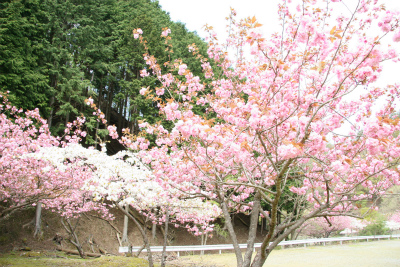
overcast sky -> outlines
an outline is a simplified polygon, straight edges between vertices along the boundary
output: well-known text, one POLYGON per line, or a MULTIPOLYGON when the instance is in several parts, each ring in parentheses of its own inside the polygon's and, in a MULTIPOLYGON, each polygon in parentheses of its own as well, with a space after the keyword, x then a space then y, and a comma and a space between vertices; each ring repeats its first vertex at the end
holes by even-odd
MULTIPOLYGON (((277 12, 277 4, 282 1, 274 0, 204 0, 200 1, 186 0, 158 0, 163 10, 169 12, 170 16, 173 21, 179 21, 185 24, 190 31, 195 31, 204 39, 207 35, 202 29, 205 24, 212 25, 220 40, 226 39, 226 26, 227 22, 225 19, 230 13, 230 7, 234 8, 237 12, 237 18, 243 18, 255 16, 259 23, 263 24, 263 33, 268 35, 280 29, 277 12)), ((388 84, 400 83, 400 74, 399 65, 392 62, 385 62, 383 66, 383 70, 375 86, 385 86, 388 84)), ((378 0, 386 5, 387 10, 395 10, 400 11, 400 0, 378 0)), ((352 6, 357 0, 343 0, 348 6, 352 6)), ((341 8, 343 12, 347 12, 346 7, 341 3, 333 3, 338 5, 337 7, 341 8)), ((344 134, 348 129, 345 124, 341 130, 344 134)), ((390 43, 396 45, 400 49, 400 43, 390 43)))
MULTIPOLYGON (((259 22, 263 24, 266 32, 275 31, 279 29, 277 11, 277 4, 281 2, 277 0, 204 0, 200 1, 188 0, 159 0, 159 3, 164 11, 168 11, 173 21, 180 21, 186 24, 187 28, 192 31, 196 31, 202 37, 206 36, 202 28, 206 24, 213 26, 218 35, 225 33, 226 19, 230 12, 230 7, 234 8, 238 14, 237 18, 243 18, 251 16, 255 16, 259 22)), ((400 0, 379 0, 380 3, 384 3, 388 9, 392 10, 395 9, 400 11, 400 0)), ((357 0, 342 0, 349 5, 357 0)), ((344 9, 345 9, 345 5, 338 3, 335 4, 344 9)))
MULTIPOLYGON (((277 4, 281 2, 277 0, 204 0, 200 1, 188 0, 159 0, 159 3, 165 11, 169 12, 170 16, 173 21, 179 21, 185 24, 190 31, 195 31, 204 39, 207 35, 202 29, 205 24, 212 26, 219 37, 219 40, 223 40, 226 36, 226 26, 227 22, 225 18, 230 15, 230 7, 234 8, 237 12, 237 18, 242 18, 255 16, 260 23, 263 24, 263 29, 264 33, 269 34, 280 30, 277 12, 277 4)), ((384 72, 380 79, 390 83, 400 82, 397 67, 395 68, 393 64, 387 64, 384 72)), ((385 3, 387 10, 396 10, 400 11, 400 0, 379 0, 380 3, 385 3)), ((347 5, 351 6, 356 0, 343 0, 347 5)), ((335 3, 344 10, 345 6, 339 3, 335 3)), ((400 43, 393 44, 400 46, 400 43)))
POLYGON ((255 16, 263 24, 267 24, 268 21, 277 22, 277 5, 272 3, 273 2, 278 3, 278 1, 272 0, 204 0, 200 1, 186 0, 159 0, 162 9, 170 13, 171 19, 174 21, 180 21, 186 24, 187 28, 192 31, 196 31, 202 38, 206 37, 206 33, 201 28, 206 24, 213 26, 219 37, 225 32, 227 22, 225 19, 230 13, 230 7, 233 7, 237 11, 239 19, 251 16, 255 16))

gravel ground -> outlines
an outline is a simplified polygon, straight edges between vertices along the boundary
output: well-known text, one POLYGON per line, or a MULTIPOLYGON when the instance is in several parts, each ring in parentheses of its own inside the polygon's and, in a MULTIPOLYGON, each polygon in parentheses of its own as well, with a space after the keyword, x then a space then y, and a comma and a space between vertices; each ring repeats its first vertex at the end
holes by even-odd
MULTIPOLYGON (((331 267, 400 267, 400 240, 391 240, 389 241, 383 241, 365 242, 341 245, 321 246, 315 246, 304 248, 294 248, 274 250, 264 265, 266 267, 331 267)), ((234 254, 213 254, 215 255, 197 256, 186 256, 179 259, 181 266, 191 266, 189 267, 206 266, 231 267, 236 266, 236 260, 234 254)))

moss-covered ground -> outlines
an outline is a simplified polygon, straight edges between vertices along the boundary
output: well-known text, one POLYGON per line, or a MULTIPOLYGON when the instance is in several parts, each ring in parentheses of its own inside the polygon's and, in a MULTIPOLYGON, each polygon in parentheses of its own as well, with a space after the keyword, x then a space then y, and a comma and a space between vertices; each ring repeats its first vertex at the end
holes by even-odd
POLYGON ((131 267, 147 267, 148 265, 144 259, 118 256, 108 256, 92 259, 82 259, 77 256, 68 256, 60 252, 32 252, 34 251, 24 252, 19 251, 17 252, 11 252, 6 254, 0 255, 0 266, 3 267, 9 266, 18 267, 63 267, 76 266, 99 267, 120 267, 124 266, 131 267))

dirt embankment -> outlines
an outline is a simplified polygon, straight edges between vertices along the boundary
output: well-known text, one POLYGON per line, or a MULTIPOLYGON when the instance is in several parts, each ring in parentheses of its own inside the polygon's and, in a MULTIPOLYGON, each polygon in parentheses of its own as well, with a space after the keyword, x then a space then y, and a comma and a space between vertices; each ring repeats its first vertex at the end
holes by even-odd
MULTIPOLYGON (((28 250, 55 250, 60 242, 64 248, 71 249, 75 249, 75 247, 66 241, 69 236, 63 226, 59 215, 45 210, 43 212, 42 223, 43 235, 39 238, 33 238, 33 219, 35 215, 34 207, 16 213, 4 223, 0 225, 0 253, 15 250, 27 249, 28 250)), ((124 216, 119 210, 114 210, 115 221, 105 221, 96 213, 85 214, 81 216, 76 227, 77 236, 85 252, 93 252, 98 253, 102 250, 112 254, 118 255, 119 240, 122 236, 124 216)), ((186 229, 170 227, 169 241, 170 245, 201 245, 201 238, 188 233, 186 229)), ((246 243, 248 229, 246 225, 249 221, 246 216, 236 216, 235 223, 235 227, 240 243, 246 243)), ((128 237, 132 246, 140 246, 143 244, 141 235, 134 224, 130 220, 128 230, 128 237)), ((214 244, 231 243, 226 231, 218 230, 220 234, 214 233, 213 237, 207 239, 207 244, 214 244)), ((161 226, 157 226, 155 239, 152 239, 152 232, 150 223, 147 232, 152 245, 163 245, 163 235, 161 226)), ((72 223, 75 227, 76 219, 71 219, 72 223)), ((219 227, 223 227, 222 222, 217 222, 219 227)))

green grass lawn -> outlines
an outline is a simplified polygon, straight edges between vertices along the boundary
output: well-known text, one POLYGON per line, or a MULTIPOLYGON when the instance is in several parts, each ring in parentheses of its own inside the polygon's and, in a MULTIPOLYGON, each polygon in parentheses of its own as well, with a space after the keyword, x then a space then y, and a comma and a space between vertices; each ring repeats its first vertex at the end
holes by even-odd
MULTIPOLYGON (((273 267, 364 267, 400 267, 400 240, 391 240, 389 241, 380 241, 351 243, 340 245, 303 247, 274 250, 264 266, 273 267)), ((56 267, 69 266, 110 267, 146 267, 148 265, 146 260, 129 257, 115 256, 109 257, 107 256, 95 259, 81 259, 77 256, 67 256, 61 252, 25 252, 19 251, 0 255, 0 267, 13 266, 19 267, 52 266, 56 267)), ((236 260, 234 254, 228 253, 222 254, 210 254, 203 256, 194 255, 182 257, 168 264, 169 267, 191 267, 206 266, 231 267, 236 266, 236 260)))
MULTIPOLYGON (((379 241, 367 242, 351 243, 340 245, 316 246, 282 249, 273 251, 263 266, 274 267, 339 267, 400 267, 400 240, 391 240, 389 241, 379 241)), ((199 264, 229 267, 236 266, 236 260, 234 254, 213 254, 215 255, 197 256, 188 256, 182 257, 192 262, 198 262, 199 264)))
POLYGON ((82 259, 77 256, 67 256, 63 253, 59 252, 46 252, 42 253, 36 252, 13 252, 4 255, 0 255, 0 266, 3 267, 9 266, 22 267, 51 267, 77 266, 100 267, 120 267, 124 266, 131 267, 148 267, 147 261, 138 258, 115 256, 97 258, 95 259, 82 259))

